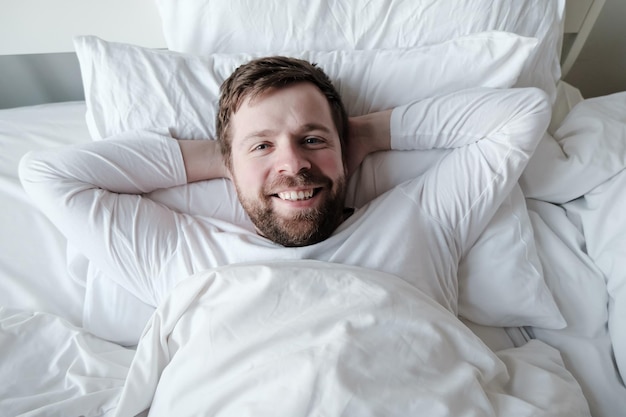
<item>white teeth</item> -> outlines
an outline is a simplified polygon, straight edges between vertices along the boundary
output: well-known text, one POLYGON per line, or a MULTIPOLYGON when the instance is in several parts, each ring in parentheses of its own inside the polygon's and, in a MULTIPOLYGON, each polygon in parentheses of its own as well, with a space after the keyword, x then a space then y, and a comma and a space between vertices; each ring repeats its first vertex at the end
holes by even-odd
POLYGON ((279 198, 290 201, 305 200, 311 198, 313 195, 313 188, 308 190, 294 191, 290 191, 282 192, 278 193, 279 198))

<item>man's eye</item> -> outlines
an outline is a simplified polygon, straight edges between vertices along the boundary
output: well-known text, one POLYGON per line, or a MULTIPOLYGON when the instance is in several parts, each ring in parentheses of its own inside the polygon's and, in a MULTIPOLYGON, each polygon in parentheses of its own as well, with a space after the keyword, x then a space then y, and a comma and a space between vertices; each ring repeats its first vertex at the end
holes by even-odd
POLYGON ((304 143, 307 144, 318 144, 322 143, 322 140, 316 137, 308 137, 304 139, 304 143))
POLYGON ((252 150, 258 151, 256 150, 260 151, 265 150, 269 148, 269 145, 267 144, 259 144, 252 150))

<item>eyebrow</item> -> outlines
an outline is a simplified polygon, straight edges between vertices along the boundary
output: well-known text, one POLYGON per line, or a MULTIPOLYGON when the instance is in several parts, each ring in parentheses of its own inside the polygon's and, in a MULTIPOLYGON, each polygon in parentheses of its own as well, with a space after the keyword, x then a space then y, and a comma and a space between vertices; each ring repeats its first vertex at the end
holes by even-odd
POLYGON ((324 133, 329 134, 333 133, 331 132, 333 131, 326 126, 322 124, 316 123, 308 123, 304 125, 303 125, 301 130, 304 134, 304 132, 318 131, 322 131, 324 133))
MULTIPOLYGON (((320 131, 326 134, 331 134, 333 131, 326 126, 322 124, 313 122, 302 125, 297 131, 302 134, 307 133, 314 131, 320 131)), ((242 143, 252 139, 268 137, 274 136, 276 133, 276 131, 271 129, 262 129, 260 130, 254 131, 248 134, 242 139, 242 143)))

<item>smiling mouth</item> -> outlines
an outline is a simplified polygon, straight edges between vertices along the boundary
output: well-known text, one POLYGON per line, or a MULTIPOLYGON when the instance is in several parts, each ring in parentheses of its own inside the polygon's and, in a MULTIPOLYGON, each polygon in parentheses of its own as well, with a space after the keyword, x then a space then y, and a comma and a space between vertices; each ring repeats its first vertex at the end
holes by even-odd
POLYGON ((282 200, 289 201, 302 201, 311 199, 321 188, 313 188, 311 189, 302 190, 296 191, 288 191, 280 192, 274 195, 282 200))

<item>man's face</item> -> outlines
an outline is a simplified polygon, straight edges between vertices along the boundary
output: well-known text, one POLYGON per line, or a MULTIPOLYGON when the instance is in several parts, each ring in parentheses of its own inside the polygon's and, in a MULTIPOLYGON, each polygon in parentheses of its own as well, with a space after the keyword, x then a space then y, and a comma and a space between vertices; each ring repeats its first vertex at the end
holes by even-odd
POLYGON ((251 100, 247 98, 231 119, 232 156, 231 175, 237 189, 239 199, 260 234, 280 244, 287 246, 301 246, 316 243, 327 238, 342 221, 346 181, 340 141, 325 96, 311 83, 299 83, 284 88, 273 89, 251 100))

